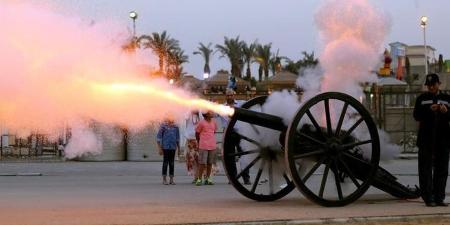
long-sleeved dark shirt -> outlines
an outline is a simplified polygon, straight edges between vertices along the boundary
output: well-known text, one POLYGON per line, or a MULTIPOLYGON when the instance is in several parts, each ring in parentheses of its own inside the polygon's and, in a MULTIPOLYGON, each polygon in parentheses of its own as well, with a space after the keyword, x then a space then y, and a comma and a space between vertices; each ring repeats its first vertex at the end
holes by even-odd
POLYGON ((419 128, 417 142, 417 146, 422 147, 431 147, 450 146, 450 128, 449 124, 450 116, 450 97, 449 95, 439 91, 436 95, 429 92, 424 93, 419 96, 416 100, 414 111, 414 119, 420 123, 419 128), (431 104, 443 104, 447 106, 448 111, 445 113, 441 113, 439 109, 436 111, 431 110, 431 104))

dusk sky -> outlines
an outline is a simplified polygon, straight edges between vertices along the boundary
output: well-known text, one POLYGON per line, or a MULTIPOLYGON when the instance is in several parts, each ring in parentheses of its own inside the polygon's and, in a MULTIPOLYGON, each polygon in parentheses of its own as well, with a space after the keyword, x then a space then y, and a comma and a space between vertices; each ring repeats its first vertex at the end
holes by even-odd
MULTIPOLYGON (((132 20, 127 16, 130 11, 135 10, 139 15, 137 22, 137 35, 166 30, 170 36, 179 40, 181 46, 189 56, 189 62, 184 67, 186 72, 194 74, 200 78, 203 71, 203 60, 201 56, 192 54, 196 49, 199 42, 218 44, 222 44, 224 36, 233 37, 240 36, 242 40, 249 42, 257 39, 261 43, 267 43, 272 42, 273 51, 280 50, 280 55, 296 60, 301 57, 301 51, 315 51, 317 55, 320 51, 320 45, 319 36, 314 24, 314 15, 316 10, 324 1, 310 0, 221 0, 105 0, 45 0, 60 6, 62 12, 80 16, 87 20, 112 20, 132 29, 132 20)), ((423 37, 422 30, 419 25, 419 20, 422 15, 427 15, 429 19, 429 24, 427 28, 427 43, 436 48, 438 54, 443 54, 446 59, 450 58, 450 37, 448 8, 450 10, 450 1, 444 0, 400 0, 394 1, 386 0, 372 1, 374 5, 386 12, 392 25, 390 33, 386 39, 384 46, 388 47, 388 43, 398 41, 411 45, 423 44, 423 37)), ((211 61, 211 67, 213 73, 222 68, 229 70, 229 64, 225 58, 219 59, 220 54, 216 53, 211 61)))

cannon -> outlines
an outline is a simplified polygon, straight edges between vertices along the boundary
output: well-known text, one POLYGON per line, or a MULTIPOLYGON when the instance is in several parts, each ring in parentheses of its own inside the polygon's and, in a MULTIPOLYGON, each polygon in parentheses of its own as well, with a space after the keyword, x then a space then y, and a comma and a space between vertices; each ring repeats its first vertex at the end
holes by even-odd
POLYGON ((268 96, 257 97, 246 102, 239 108, 235 108, 235 112, 231 118, 224 134, 222 157, 226 174, 233 187, 244 196, 257 201, 272 201, 282 198, 296 188, 308 199, 320 205, 328 207, 339 206, 344 206, 357 200, 366 192, 369 187, 373 186, 398 198, 405 199, 418 198, 420 195, 418 187, 411 188, 400 184, 395 176, 379 166, 380 156, 380 143, 377 128, 370 114, 360 102, 347 94, 335 92, 328 92, 317 95, 303 104, 297 112, 289 125, 285 125, 282 118, 265 112, 263 106, 268 96), (245 183, 243 177, 246 173, 251 175, 251 184, 245 183))

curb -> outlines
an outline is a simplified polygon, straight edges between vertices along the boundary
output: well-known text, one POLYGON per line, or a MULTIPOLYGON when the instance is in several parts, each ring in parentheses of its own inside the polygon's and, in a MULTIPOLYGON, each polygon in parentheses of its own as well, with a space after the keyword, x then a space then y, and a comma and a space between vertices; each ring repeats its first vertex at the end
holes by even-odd
POLYGON ((418 154, 416 153, 403 153, 399 155, 395 158, 400 159, 416 159, 418 158, 418 154))
POLYGON ((4 174, 0 174, 0 176, 42 176, 42 174, 40 173, 2 173, 4 174))
POLYGON ((212 225, 223 225, 227 224, 246 225, 306 225, 329 224, 329 225, 336 224, 344 224, 359 223, 364 224, 368 223, 373 224, 377 222, 383 222, 387 224, 390 222, 404 222, 408 223, 413 221, 416 222, 419 220, 427 220, 431 219, 437 221, 446 219, 450 219, 450 214, 425 214, 421 215, 411 215, 389 216, 358 217, 338 218, 317 219, 305 220, 285 220, 263 221, 235 222, 209 223, 205 224, 212 225))

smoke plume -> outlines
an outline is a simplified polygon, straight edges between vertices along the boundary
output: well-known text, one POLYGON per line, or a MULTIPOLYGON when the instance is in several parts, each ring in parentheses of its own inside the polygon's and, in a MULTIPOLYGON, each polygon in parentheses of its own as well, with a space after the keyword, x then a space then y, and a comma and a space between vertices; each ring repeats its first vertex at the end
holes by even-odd
POLYGON ((151 122, 163 120, 169 113, 176 119, 181 117, 192 108, 206 103, 196 99, 188 92, 173 87, 164 79, 150 79, 148 71, 143 71, 141 66, 137 65, 138 60, 133 56, 123 51, 121 47, 129 37, 125 29, 115 23, 98 21, 87 23, 79 18, 61 15, 49 9, 51 6, 12 2, 0 2, 0 16, 2 23, 0 34, 0 125, 9 129, 9 132, 24 136, 34 132, 54 136, 66 125, 77 128, 73 134, 73 144, 81 142, 75 140, 92 140, 90 147, 77 146, 83 149, 99 148, 90 131, 76 131, 86 126, 78 125, 79 121, 94 121, 106 124, 113 124, 135 128, 140 128, 151 122))

